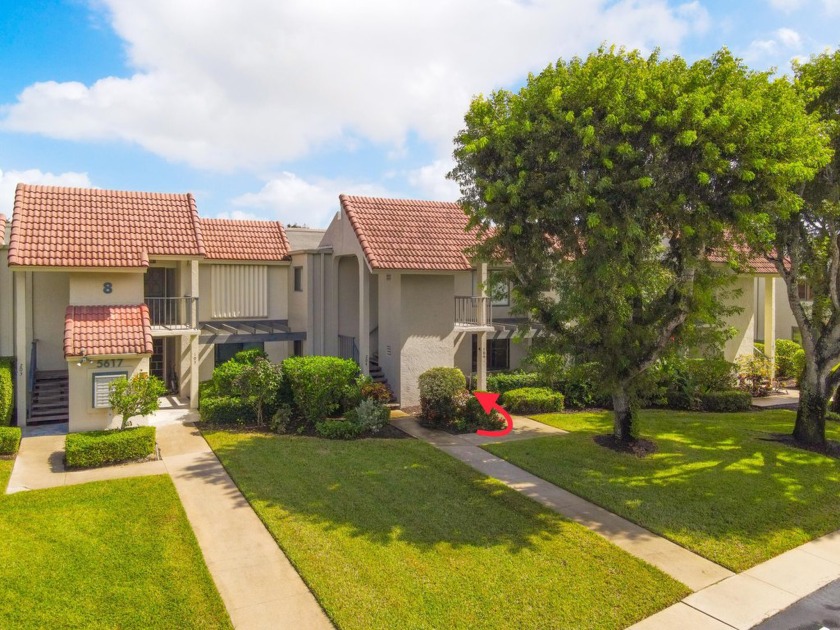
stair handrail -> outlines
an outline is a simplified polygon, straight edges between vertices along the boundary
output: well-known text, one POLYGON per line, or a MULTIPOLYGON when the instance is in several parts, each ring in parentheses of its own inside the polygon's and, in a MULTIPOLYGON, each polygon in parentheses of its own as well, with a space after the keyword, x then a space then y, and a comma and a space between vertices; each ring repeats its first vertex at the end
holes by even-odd
POLYGON ((32 401, 37 370, 37 339, 33 339, 31 343, 30 358, 29 370, 27 384, 27 418, 29 418, 31 414, 32 401))

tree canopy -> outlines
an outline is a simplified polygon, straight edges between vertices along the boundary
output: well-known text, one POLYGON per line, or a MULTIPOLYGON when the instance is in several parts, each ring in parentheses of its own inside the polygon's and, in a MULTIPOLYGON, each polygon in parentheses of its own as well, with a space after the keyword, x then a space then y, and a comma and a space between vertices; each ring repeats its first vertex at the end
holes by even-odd
POLYGON ((632 389, 639 376, 665 352, 704 330, 715 329, 725 308, 716 296, 726 273, 708 260, 712 251, 736 265, 741 257, 741 234, 771 233, 771 217, 798 211, 802 200, 791 187, 812 177, 826 153, 816 121, 805 113, 803 97, 787 81, 749 70, 726 50, 690 65, 681 58, 603 48, 583 59, 562 60, 531 77, 517 94, 502 90, 474 99, 465 117, 466 127, 455 137, 455 167, 450 176, 460 184, 462 206, 486 237, 475 251, 481 258, 507 261, 517 303, 543 325, 545 334, 575 358, 599 363, 603 382, 611 390, 616 417, 615 436, 622 441, 634 439, 632 389))

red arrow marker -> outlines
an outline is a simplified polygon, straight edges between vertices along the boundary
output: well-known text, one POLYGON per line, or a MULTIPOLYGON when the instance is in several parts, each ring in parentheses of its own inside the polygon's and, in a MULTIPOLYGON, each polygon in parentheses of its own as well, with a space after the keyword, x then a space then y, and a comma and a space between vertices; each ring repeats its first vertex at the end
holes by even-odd
POLYGON ((513 422, 509 413, 497 402, 499 394, 488 392, 474 392, 474 395, 481 405, 487 414, 491 413, 493 409, 499 411, 506 420, 507 425, 504 429, 498 430, 488 430, 478 429, 476 433, 483 436, 496 437, 500 437, 506 435, 512 431, 513 427, 513 422))

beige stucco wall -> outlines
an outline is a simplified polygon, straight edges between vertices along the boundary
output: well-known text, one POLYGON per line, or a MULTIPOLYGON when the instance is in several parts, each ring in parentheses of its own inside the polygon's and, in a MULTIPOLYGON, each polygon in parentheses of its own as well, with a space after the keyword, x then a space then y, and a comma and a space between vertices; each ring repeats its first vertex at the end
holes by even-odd
MULTIPOLYGON (((121 416, 113 416, 110 409, 98 409, 93 407, 92 400, 93 374, 97 373, 118 372, 127 372, 129 378, 139 372, 149 372, 149 357, 127 356, 125 357, 96 357, 81 366, 77 366, 77 360, 65 362, 68 368, 69 384, 70 413, 69 430, 73 432, 118 428, 121 423, 121 416), (113 362, 111 367, 99 367, 96 361, 122 361, 121 365, 116 366, 113 362)), ((148 420, 140 417, 136 417, 131 420, 133 426, 147 424, 148 420)))
MULTIPOLYGON (((290 268, 288 264, 259 265, 259 264, 244 262, 240 264, 265 267, 267 272, 267 319, 278 319, 285 320, 289 318, 289 299, 288 292, 290 268)), ((199 264, 199 321, 210 321, 214 319, 212 310, 213 300, 212 273, 215 266, 224 266, 228 263, 213 262, 199 264)), ((238 317, 232 319, 263 319, 256 317, 238 317)), ((254 286, 253 291, 262 291, 261 287, 254 286)), ((247 288, 242 288, 243 294, 247 293, 247 288)))
MULTIPOLYGON (((131 305, 142 304, 144 300, 144 273, 73 272, 69 274, 69 304, 76 305, 131 305), (110 282, 111 292, 105 293, 105 284, 110 282)), ((66 275, 50 272, 50 275, 66 275)))
POLYGON ((404 406, 419 405, 418 377, 428 369, 440 366, 453 366, 454 352, 453 311, 455 282, 453 275, 425 275, 403 274, 401 278, 401 312, 400 403, 404 406))
MULTIPOLYGON (((8 252, 7 246, 0 246, 0 356, 14 356, 14 306, 13 299, 14 273, 9 269, 7 260, 8 252)), ((7 239, 9 229, 7 225, 6 231, 7 239)))
POLYGON ((337 334, 357 338, 358 344, 359 330, 359 264, 357 258, 350 256, 345 256, 338 259, 338 325, 337 334))
POLYGON ((32 274, 31 313, 33 330, 32 337, 37 340, 37 370, 65 370, 64 345, 65 311, 70 299, 69 278, 71 274, 60 272, 36 272, 32 274))
POLYGON ((724 347, 724 359, 734 361, 739 356, 752 354, 754 348, 755 322, 755 305, 756 301, 755 286, 755 279, 751 276, 739 276, 732 285, 732 289, 741 289, 741 295, 730 302, 742 309, 740 313, 731 316, 726 320, 726 324, 734 328, 736 332, 735 336, 727 341, 724 347))

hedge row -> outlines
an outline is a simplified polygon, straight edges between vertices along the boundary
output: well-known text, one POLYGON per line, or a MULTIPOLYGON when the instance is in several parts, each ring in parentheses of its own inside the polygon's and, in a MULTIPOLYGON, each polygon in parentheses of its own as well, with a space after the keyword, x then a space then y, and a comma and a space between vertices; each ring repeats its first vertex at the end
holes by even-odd
POLYGON ((10 426, 14 404, 14 390, 13 386, 14 364, 14 359, 11 357, 0 357, 0 426, 10 426))
POLYGON ((155 427, 145 426, 118 430, 72 433, 67 436, 65 445, 67 466, 71 468, 84 467, 94 467, 121 462, 136 460, 147 457, 155 451, 155 427))
POLYGON ((503 396, 503 402, 507 410, 513 413, 527 414, 557 412, 564 411, 564 395, 547 388, 527 387, 508 391, 503 396))
POLYGON ((0 455, 14 455, 18 450, 21 438, 21 429, 18 427, 0 426, 0 455))

